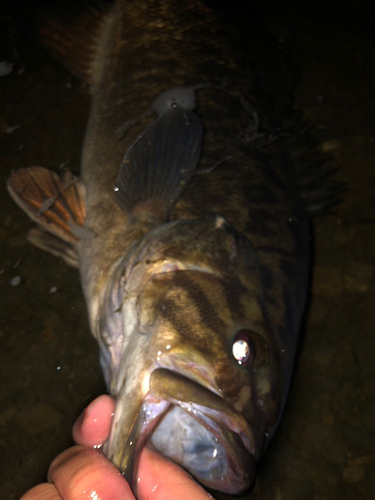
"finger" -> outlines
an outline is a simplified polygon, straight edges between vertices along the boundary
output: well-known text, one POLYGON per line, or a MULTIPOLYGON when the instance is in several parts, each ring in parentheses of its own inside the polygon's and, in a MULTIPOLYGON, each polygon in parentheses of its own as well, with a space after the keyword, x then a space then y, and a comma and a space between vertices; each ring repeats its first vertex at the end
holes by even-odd
POLYGON ((62 500, 62 498, 53 484, 43 483, 33 488, 27 492, 22 496, 20 500, 62 500))
POLYGON ((86 500, 89 498, 100 498, 100 500, 110 500, 117 498, 124 500, 135 500, 129 486, 117 468, 96 450, 80 446, 74 446, 61 454, 52 462, 48 474, 48 480, 54 483, 63 500, 86 500))
POLYGON ((114 399, 107 395, 102 395, 93 401, 82 413, 74 425, 72 433, 76 443, 90 447, 101 445, 106 441, 109 435, 112 417, 114 409, 114 399))
POLYGON ((145 447, 141 455, 138 478, 138 495, 140 500, 147 500, 151 498, 154 500, 169 500, 173 499, 184 500, 205 500, 212 499, 212 496, 208 493, 184 470, 174 463, 145 447))

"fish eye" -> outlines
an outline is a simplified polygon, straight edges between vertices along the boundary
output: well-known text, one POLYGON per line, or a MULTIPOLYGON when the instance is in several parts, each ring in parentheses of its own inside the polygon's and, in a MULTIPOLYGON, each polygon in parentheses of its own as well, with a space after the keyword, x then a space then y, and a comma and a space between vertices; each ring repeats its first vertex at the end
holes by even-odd
POLYGON ((240 330, 235 335, 232 346, 232 353, 238 364, 248 367, 249 366, 258 366, 265 363, 268 359, 268 346, 264 339, 258 334, 250 330, 240 330))

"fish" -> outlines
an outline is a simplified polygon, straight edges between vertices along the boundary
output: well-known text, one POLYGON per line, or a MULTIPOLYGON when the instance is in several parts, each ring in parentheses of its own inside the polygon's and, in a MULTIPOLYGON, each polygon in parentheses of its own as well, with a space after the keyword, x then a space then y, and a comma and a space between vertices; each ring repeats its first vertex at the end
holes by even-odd
POLYGON ((249 17, 250 46, 243 47, 219 12, 209 2, 171 0, 117 0, 113 3, 88 2, 84 18, 77 15, 79 6, 51 7, 39 21, 39 35, 46 48, 88 87, 92 101, 82 155, 80 176, 67 171, 62 175, 38 165, 14 171, 6 184, 11 197, 38 225, 29 232, 29 241, 79 269, 92 334, 100 347, 100 360, 109 393, 117 399, 109 438, 102 450, 123 473, 136 494, 138 462, 143 448, 147 445, 185 468, 206 488, 235 496, 248 490, 254 481, 256 467, 280 422, 290 385, 309 282, 310 250, 309 210, 319 212, 334 202, 339 187, 332 182, 320 187, 321 163, 306 147, 308 161, 301 160, 300 147, 292 142, 290 83, 279 46, 268 34, 260 34, 256 18, 249 17))

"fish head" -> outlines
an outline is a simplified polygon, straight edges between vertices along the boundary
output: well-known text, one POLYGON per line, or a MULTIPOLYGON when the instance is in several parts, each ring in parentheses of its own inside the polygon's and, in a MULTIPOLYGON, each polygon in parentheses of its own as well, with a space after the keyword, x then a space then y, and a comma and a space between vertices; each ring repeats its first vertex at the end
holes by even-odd
POLYGON ((280 347, 268 323, 256 253, 248 241, 236 232, 226 220, 214 214, 192 221, 170 222, 148 234, 125 260, 112 288, 117 299, 121 294, 121 303, 111 307, 121 318, 121 334, 111 342, 117 352, 106 358, 111 365, 109 386, 117 400, 111 435, 105 447, 106 454, 120 468, 135 489, 139 455, 145 445, 154 448, 185 468, 204 486, 231 494, 238 494, 248 489, 254 479, 255 465, 265 447, 267 434, 278 422, 281 404, 279 353, 280 347))

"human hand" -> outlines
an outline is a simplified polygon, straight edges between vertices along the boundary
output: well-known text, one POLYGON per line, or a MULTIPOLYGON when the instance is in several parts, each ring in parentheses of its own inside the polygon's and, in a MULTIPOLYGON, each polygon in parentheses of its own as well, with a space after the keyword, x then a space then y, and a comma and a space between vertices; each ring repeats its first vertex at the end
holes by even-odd
MULTIPOLYGON (((48 474, 48 483, 41 484, 33 488, 23 495, 21 500, 135 500, 130 487, 118 469, 103 455, 94 448, 104 443, 109 435, 112 415, 114 410, 114 402, 111 397, 103 395, 92 402, 78 419, 73 428, 73 437, 77 445, 61 453, 51 464, 48 474)), ((138 500, 172 500, 176 498, 180 500, 187 500, 193 498, 197 500, 207 500, 212 497, 202 488, 198 485, 190 475, 178 466, 152 451, 146 448, 142 451, 138 473, 139 480, 138 487, 138 500)))

